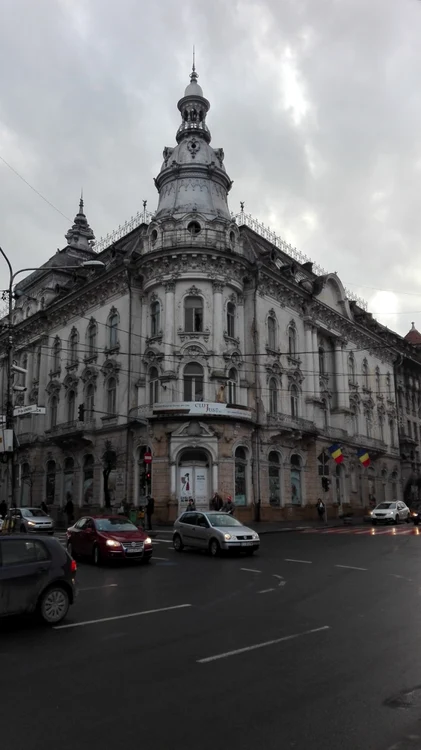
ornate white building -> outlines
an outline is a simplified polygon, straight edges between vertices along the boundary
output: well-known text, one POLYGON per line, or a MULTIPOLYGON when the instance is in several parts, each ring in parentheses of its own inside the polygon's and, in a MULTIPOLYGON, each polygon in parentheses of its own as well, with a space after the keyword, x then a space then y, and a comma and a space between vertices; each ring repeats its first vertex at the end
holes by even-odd
MULTIPOLYGON (((43 267, 19 284, 14 319, 18 359, 28 372, 21 401, 46 406, 46 414, 17 416, 18 503, 46 502, 60 509, 69 493, 81 511, 88 506, 126 501, 139 505, 151 489, 159 518, 173 519, 191 495, 199 506, 207 506, 214 491, 233 496, 240 517, 270 519, 313 517, 316 500, 321 495, 334 514, 354 508, 361 515, 373 499, 400 497, 399 455, 393 366, 399 349, 398 336, 385 345, 385 329, 375 322, 368 326, 364 309, 348 295, 337 275, 323 272, 244 213, 231 215, 227 198, 232 183, 225 169, 223 149, 213 149, 207 119, 209 107, 194 70, 178 107, 181 117, 174 148, 164 148, 162 169, 154 182, 160 197, 155 215, 141 215, 98 248, 83 211, 82 201, 64 249, 56 253, 43 267), (106 263, 103 272, 65 269, 93 258, 106 263), (327 449, 339 443, 344 456, 343 464, 334 464, 327 449), (369 468, 363 467, 356 453, 362 448, 372 459, 369 468), (330 479, 330 489, 323 494, 321 477, 330 479), (144 455, 151 452, 152 464, 145 463, 144 455)), ((8 494, 8 467, 3 466, 2 495, 8 494)))

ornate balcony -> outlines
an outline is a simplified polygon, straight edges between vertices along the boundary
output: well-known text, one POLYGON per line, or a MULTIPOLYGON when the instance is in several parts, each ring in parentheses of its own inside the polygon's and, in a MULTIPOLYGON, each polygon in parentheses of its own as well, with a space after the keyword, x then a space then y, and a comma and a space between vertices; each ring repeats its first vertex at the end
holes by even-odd
POLYGON ((309 420, 284 414, 267 414, 267 421, 268 427, 275 428, 280 433, 284 433, 288 434, 295 433, 299 433, 303 435, 310 435, 315 437, 318 433, 318 429, 315 424, 315 423, 309 420))
POLYGON ((45 432, 47 439, 56 444, 64 447, 88 445, 93 443, 93 433, 96 428, 96 423, 95 419, 82 421, 75 420, 58 424, 46 430, 45 432))
POLYGON ((136 407, 129 412, 132 419, 146 420, 154 418, 183 417, 196 417, 202 419, 208 417, 251 421, 254 417, 254 411, 241 405, 206 401, 192 402, 182 401, 184 402, 161 402, 150 405, 143 405, 136 407))

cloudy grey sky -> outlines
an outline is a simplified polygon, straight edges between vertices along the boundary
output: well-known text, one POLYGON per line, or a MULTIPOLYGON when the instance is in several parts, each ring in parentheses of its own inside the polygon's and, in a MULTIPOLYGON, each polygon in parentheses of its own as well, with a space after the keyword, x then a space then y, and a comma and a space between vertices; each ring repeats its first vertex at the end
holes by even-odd
MULTIPOLYGON (((72 221, 83 185, 86 213, 98 239, 140 210, 144 197, 153 211, 158 198, 152 181, 160 167, 163 146, 174 144, 179 117, 176 105, 189 78, 192 43, 196 44, 199 81, 212 105, 208 118, 214 147, 224 147, 226 168, 234 182, 229 205, 236 212, 242 199, 247 210, 326 269, 338 272, 346 287, 364 297, 382 322, 404 334, 414 319, 421 330, 421 93, 421 1, 413 0, 156 0, 0 0, 0 155, 72 221)), ((0 160, 0 243, 17 268, 42 263, 62 245, 70 222, 45 203, 0 160)), ((0 285, 6 286, 6 275, 0 263, 0 285)))

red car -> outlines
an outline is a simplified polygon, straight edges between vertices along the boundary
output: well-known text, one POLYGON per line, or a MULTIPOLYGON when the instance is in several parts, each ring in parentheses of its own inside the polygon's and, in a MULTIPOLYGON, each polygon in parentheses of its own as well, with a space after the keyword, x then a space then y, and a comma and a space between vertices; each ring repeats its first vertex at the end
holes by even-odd
POLYGON ((90 557, 94 564, 98 565, 104 561, 113 559, 136 560, 145 563, 149 562, 153 551, 151 538, 143 531, 137 528, 129 519, 119 516, 99 516, 81 517, 74 525, 67 529, 67 550, 74 559, 78 556, 90 557))

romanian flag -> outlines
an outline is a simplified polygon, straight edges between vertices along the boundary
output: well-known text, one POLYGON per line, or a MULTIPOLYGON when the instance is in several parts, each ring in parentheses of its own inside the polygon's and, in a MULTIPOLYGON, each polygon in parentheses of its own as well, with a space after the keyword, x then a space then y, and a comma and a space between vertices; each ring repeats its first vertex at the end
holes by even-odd
POLYGON ((363 449, 359 449, 357 452, 358 457, 362 465, 366 467, 370 465, 370 459, 369 455, 367 451, 363 449))
POLYGON ((337 464, 342 463, 344 459, 344 457, 341 448, 338 444, 334 444, 328 448, 329 452, 331 456, 337 464))

